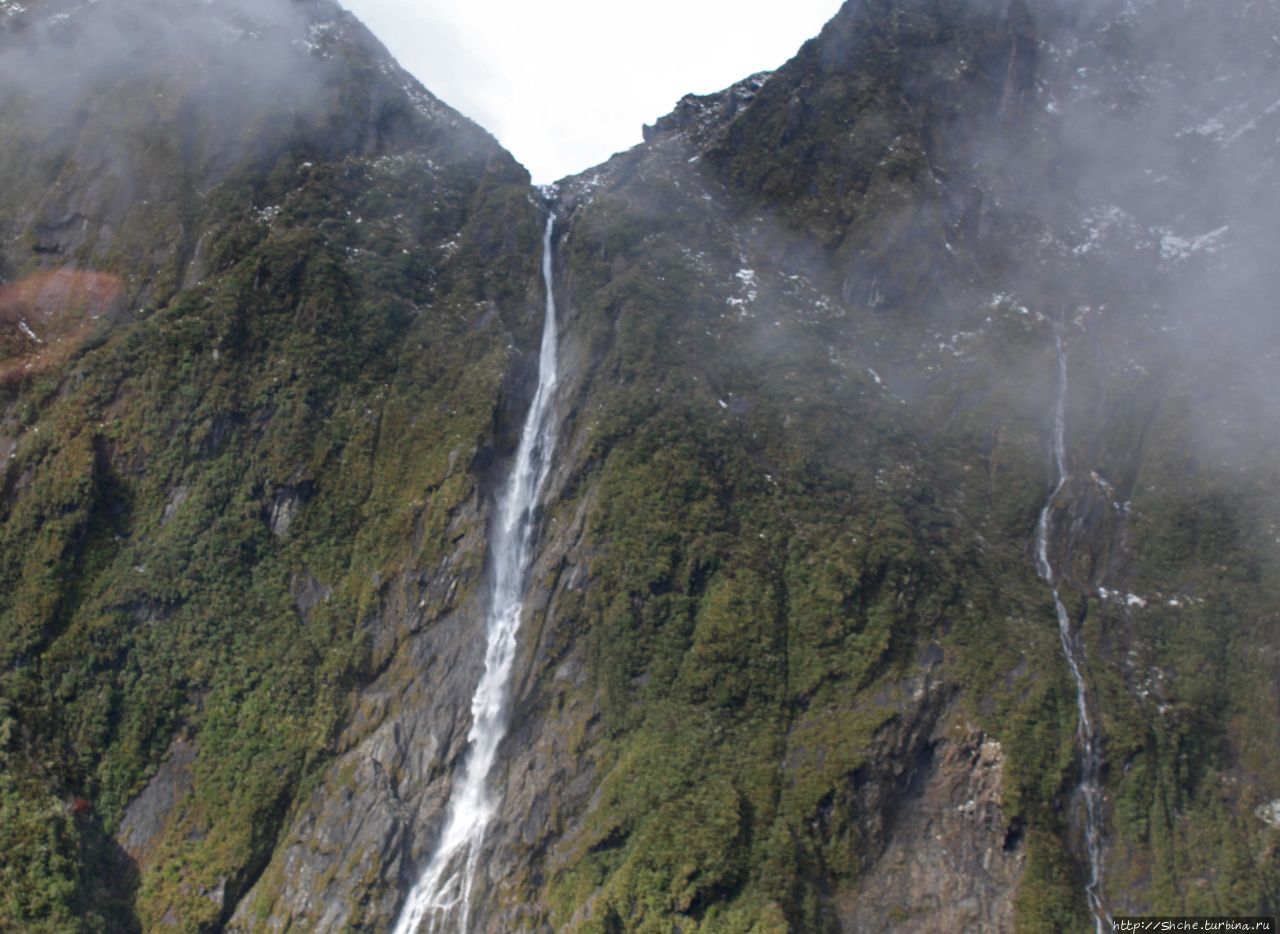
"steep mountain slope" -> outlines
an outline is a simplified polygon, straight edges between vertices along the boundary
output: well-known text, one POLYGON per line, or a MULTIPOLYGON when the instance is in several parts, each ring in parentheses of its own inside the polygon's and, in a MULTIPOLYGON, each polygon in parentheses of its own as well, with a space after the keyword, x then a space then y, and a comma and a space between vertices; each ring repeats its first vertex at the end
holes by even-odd
MULTIPOLYGON (((485 507, 478 491, 491 444, 504 436, 504 401, 519 381, 514 348, 536 340, 539 215, 524 172, 487 136, 421 90, 350 17, 333 4, 54 4, 19 13, 6 5, 3 163, 0 433, 0 616, 3 620, 3 927, 38 929, 218 926, 262 867, 301 784, 331 752, 349 690, 382 664, 404 632, 379 624, 384 603, 408 600, 419 567, 446 558, 464 578, 479 569, 485 507), (66 96, 44 94, 53 62, 68 62, 66 96), (128 856, 117 861, 103 829, 114 833, 128 856)), ((412 596, 419 617, 468 594, 465 580, 453 591, 412 596)))
POLYGON ((1276 241, 1274 160, 1275 7, 1249 4, 1209 13, 1194 6, 964 4, 850 3, 817 41, 776 74, 682 106, 650 131, 648 145, 566 185, 575 213, 564 250, 574 336, 596 335, 580 413, 593 401, 602 519, 595 527, 594 591, 604 597, 590 626, 611 744, 601 744, 604 798, 548 863, 565 869, 565 906, 588 904, 626 926, 676 914, 727 927, 771 916, 800 929, 859 928, 887 916, 926 930, 964 925, 1073 928, 1085 917, 1075 695, 1049 598, 1031 555, 1036 518, 1056 483, 1050 447, 1057 382, 1054 330, 1061 331, 1070 376, 1065 402, 1068 481, 1050 504, 1050 553, 1085 660, 1085 686, 1105 743, 1104 906, 1127 911, 1274 910, 1276 842, 1264 808, 1275 795, 1276 420, 1271 275, 1256 251, 1276 241), (915 813, 932 795, 971 818, 944 858, 928 839, 948 818, 915 813), (670 831, 683 818, 729 827, 702 844, 670 831), (1215 120, 1232 122, 1210 147, 1195 137, 1215 120))
POLYGON ((1274 294, 1280 84, 1275 3, 852 0, 791 62, 712 96, 686 98, 632 150, 541 193, 497 145, 413 84, 351 19, 325 3, 183 6, 187 26, 160 26, 146 0, 130 0, 130 29, 99 6, 48 3, 2 19, 5 66, 112 28, 139 47, 172 49, 137 72, 104 64, 50 105, 17 81, 0 104, 4 291, 0 295, 3 691, 4 922, 36 929, 386 930, 432 854, 465 755, 471 696, 482 662, 488 519, 531 392, 542 291, 537 271, 544 212, 556 211, 553 272, 561 319, 557 453, 539 521, 505 739, 471 912, 472 930, 1087 930, 1100 912, 1275 913, 1280 880, 1279 512, 1274 294))
MULTIPOLYGON (((1036 519, 1056 483, 1050 447, 1057 386, 1055 323, 1068 357, 1069 482, 1051 504, 1051 551, 1087 661, 1085 686, 1107 742, 1106 858, 1104 903, 1130 910, 1267 908, 1275 882, 1274 831, 1254 811, 1269 799, 1274 711, 1272 565, 1268 409, 1231 400, 1259 431, 1246 462, 1187 473, 1168 454, 1193 440, 1202 452, 1225 414, 1201 387, 1225 386, 1216 360, 1185 354, 1188 284, 1213 288, 1213 261, 1248 269, 1249 237, 1236 258, 1190 247, 1204 212, 1132 186, 1131 168, 1164 163, 1164 138, 1205 122, 1222 101, 1141 91, 1182 49, 1127 7, 1074 16, 1056 7, 854 3, 791 64, 710 98, 688 100, 649 131, 646 145, 560 186, 560 257, 567 381, 558 492, 552 491, 523 677, 506 757, 504 811, 489 846, 489 888, 477 900, 488 928, 627 929, 670 924, 855 929, 888 916, 922 929, 980 926, 1070 929, 1085 923, 1087 866, 1078 798, 1077 703, 1048 589, 1032 556, 1036 519), (1115 157, 1098 127, 1122 119, 1141 128, 1115 157), (1240 578, 1212 580, 1206 570, 1232 553, 1240 578), (1119 234, 1106 222, 1125 210, 1146 215, 1119 234), (1102 62, 1115 73, 1099 84, 1077 78, 1102 62), (954 856, 932 847, 941 830, 954 856)), ((375 812, 417 811, 413 866, 426 861, 458 749, 440 742, 439 711, 370 719, 347 767, 386 773, 375 812), (405 782, 424 755, 429 790, 405 782)), ((394 837, 387 821, 335 871, 332 857, 314 857, 345 898, 365 905, 387 882, 349 884, 394 837)), ((343 814, 325 839, 344 840, 370 823, 344 809, 353 788, 331 779, 307 817, 343 814)), ((1264 383, 1268 360, 1235 337, 1217 348, 1264 383)), ((1266 328, 1256 268, 1235 317, 1266 328)), ((1254 90, 1265 55, 1239 57, 1230 83, 1254 90)), ((1174 181, 1186 193, 1218 173, 1197 162, 1174 181)), ((1178 37, 1196 32, 1161 13, 1154 24, 1178 37)), ((1234 38, 1260 32, 1246 17, 1228 22, 1234 38)), ((368 696, 384 705, 389 681, 368 696)))

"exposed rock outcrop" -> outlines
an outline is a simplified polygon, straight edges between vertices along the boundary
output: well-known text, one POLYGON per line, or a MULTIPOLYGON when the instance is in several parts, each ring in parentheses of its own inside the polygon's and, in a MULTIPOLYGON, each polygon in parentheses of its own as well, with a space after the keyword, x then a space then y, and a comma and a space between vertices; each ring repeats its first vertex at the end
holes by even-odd
POLYGON ((145 872, 154 848, 163 835, 176 808, 191 791, 192 783, 191 767, 198 753, 197 744, 179 735, 171 744, 163 761, 145 787, 127 807, 115 835, 122 849, 145 872))
POLYGON ((1020 822, 1009 820, 1003 810, 1005 754, 1000 743, 977 730, 968 730, 955 718, 925 746, 889 829, 886 847, 842 909, 843 930, 859 931, 877 927, 896 932, 935 932, 969 930, 1014 932, 1014 902, 1025 860, 1020 822))

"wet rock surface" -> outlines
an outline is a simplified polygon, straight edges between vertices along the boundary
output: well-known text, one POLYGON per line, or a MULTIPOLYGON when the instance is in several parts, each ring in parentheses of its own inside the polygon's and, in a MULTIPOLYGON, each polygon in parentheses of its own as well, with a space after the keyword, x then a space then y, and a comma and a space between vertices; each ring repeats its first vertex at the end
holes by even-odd
POLYGON ((115 836, 122 849, 138 866, 145 867, 153 849, 164 833, 175 809, 192 788, 191 766, 198 754, 196 743, 179 736, 171 745, 161 765, 142 791, 127 807, 115 836))
POLYGON ((1015 932, 1014 901, 1025 862, 1020 826, 1004 814, 1004 750, 999 742, 954 721, 930 738, 908 780, 908 789, 896 808, 884 848, 841 914, 842 930, 857 931, 878 927, 901 932, 933 932, 971 930, 1015 932))

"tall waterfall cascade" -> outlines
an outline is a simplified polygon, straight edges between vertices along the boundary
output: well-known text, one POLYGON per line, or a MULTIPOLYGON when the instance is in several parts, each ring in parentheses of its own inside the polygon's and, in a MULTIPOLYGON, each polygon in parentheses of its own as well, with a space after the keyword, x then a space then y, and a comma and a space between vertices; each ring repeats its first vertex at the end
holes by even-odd
POLYGON ((1068 386, 1068 365, 1060 326, 1054 330, 1058 369, 1053 428, 1053 451, 1057 478, 1055 486, 1040 512, 1036 527, 1036 560, 1039 576, 1051 586, 1063 651, 1075 683, 1078 714, 1077 739, 1081 749, 1080 777, 1076 790, 1084 809, 1084 838, 1088 868, 1085 896, 1098 934, 1111 930, 1111 920, 1102 903, 1100 892, 1103 868, 1102 803, 1100 776, 1102 757, 1099 733, 1090 711, 1086 680, 1084 675, 1085 649, 1080 633, 1075 631, 1057 585, 1057 577, 1049 554, 1053 507, 1070 478, 1066 462, 1065 435, 1065 409, 1068 386))
POLYGON ((466 934, 470 917, 470 898, 485 835, 499 803, 489 782, 500 742, 506 733, 508 693, 524 599, 525 583, 531 560, 534 517, 549 469, 556 438, 552 402, 557 380, 557 330, 553 278, 552 239, 556 217, 552 213, 545 224, 542 265, 546 304, 536 392, 525 420, 514 464, 497 505, 497 522, 491 533, 492 584, 485 628, 485 668, 472 698, 472 723, 468 736, 469 749, 460 780, 453 788, 442 833, 433 855, 407 897, 394 929, 394 934, 455 930, 466 934))

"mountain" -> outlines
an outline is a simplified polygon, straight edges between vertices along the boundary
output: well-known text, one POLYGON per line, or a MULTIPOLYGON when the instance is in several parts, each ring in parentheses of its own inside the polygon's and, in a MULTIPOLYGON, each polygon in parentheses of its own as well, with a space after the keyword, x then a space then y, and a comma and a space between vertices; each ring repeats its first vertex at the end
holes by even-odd
POLYGON ((0 3, 0 878, 0 926, 25 930, 389 930, 432 857, 465 779, 505 489, 546 364, 537 353, 550 290, 559 313, 550 454, 532 525, 524 604, 468 905, 471 931, 1085 930, 1109 914, 1276 914, 1280 881, 1280 528, 1275 294, 1280 122, 1280 10, 1275 3, 1126 0, 852 0, 790 62, 714 95, 686 97, 629 152, 542 191, 493 139, 421 88, 351 16, 327 0, 47 0, 0 3))

